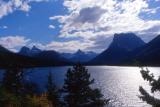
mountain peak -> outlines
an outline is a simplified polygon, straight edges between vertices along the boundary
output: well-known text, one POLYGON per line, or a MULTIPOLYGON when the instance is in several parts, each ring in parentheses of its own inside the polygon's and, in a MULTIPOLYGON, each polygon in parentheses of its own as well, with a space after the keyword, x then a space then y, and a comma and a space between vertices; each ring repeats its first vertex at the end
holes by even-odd
POLYGON ((40 49, 35 46, 34 45, 31 49, 31 53, 34 54, 40 53, 42 51, 40 49))
POLYGON ((62 53, 61 55, 66 58, 73 62, 86 62, 94 58, 97 54, 91 51, 87 52, 85 52, 80 49, 79 49, 74 53, 62 53))
POLYGON ((115 32, 114 37, 122 36, 120 37, 124 36, 131 37, 133 37, 137 35, 133 33, 116 33, 115 32))
POLYGON ((91 59, 91 63, 107 64, 112 65, 118 64, 122 63, 124 59, 128 56, 131 51, 144 45, 145 44, 144 41, 140 40, 142 39, 138 37, 133 33, 122 33, 118 34, 115 34, 113 40, 108 49, 107 49, 92 60, 91 59))
POLYGON ((40 49, 35 46, 34 46, 30 49, 33 51, 42 51, 40 49))
POLYGON ((40 53, 42 51, 40 49, 35 46, 34 45, 31 49, 25 46, 23 46, 19 52, 19 54, 27 56, 34 56, 36 54, 40 53))
POLYGON ((133 50, 144 45, 146 43, 139 37, 135 35, 137 34, 131 33, 121 33, 119 34, 115 34, 112 42, 110 46, 110 48, 117 48, 117 47, 125 49, 131 51, 129 50, 133 50))
POLYGON ((30 48, 29 48, 25 46, 24 46, 20 49, 19 54, 22 55, 28 55, 30 52, 30 48))
POLYGON ((80 49, 78 49, 76 53, 85 53, 80 49))

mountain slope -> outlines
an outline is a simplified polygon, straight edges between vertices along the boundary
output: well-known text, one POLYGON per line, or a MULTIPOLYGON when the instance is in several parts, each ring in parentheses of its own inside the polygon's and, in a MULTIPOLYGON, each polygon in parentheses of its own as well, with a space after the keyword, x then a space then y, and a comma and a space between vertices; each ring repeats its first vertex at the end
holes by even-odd
POLYGON ((42 51, 35 46, 34 45, 31 49, 25 46, 23 47, 22 47, 20 51, 19 50, 18 54, 26 56, 33 56, 41 52, 42 51))
POLYGON ((145 44, 144 41, 143 41, 138 37, 134 34, 132 33, 122 33, 120 34, 115 34, 113 40, 108 49, 103 52, 99 55, 89 62, 89 64, 104 65, 108 64, 109 65, 117 65, 121 64, 121 63, 126 57, 127 55, 128 57, 129 52, 144 45, 145 44))
POLYGON ((29 57, 35 58, 40 60, 44 60, 43 61, 48 63, 50 65, 64 65, 68 64, 67 65, 71 63, 67 60, 68 59, 61 57, 63 56, 59 55, 61 54, 55 51, 47 50, 49 51, 43 51, 34 46, 30 49, 27 47, 22 47, 18 54, 26 56, 31 56, 29 57))
POLYGON ((1 46, 0 47, 0 68, 4 68, 15 67, 24 67, 22 68, 27 67, 41 66, 45 66, 48 65, 48 64, 38 59, 25 56, 17 54, 18 53, 14 53, 1 46))
POLYGON ((160 66, 160 35, 158 36, 148 43, 142 47, 137 49, 132 52, 132 57, 129 59, 131 60, 133 61, 131 62, 136 61, 142 65, 149 65, 156 66, 160 66))
POLYGON ((54 65, 66 65, 70 64, 69 60, 68 60, 60 55, 58 52, 49 50, 50 51, 43 51, 35 55, 34 57, 37 58, 41 59, 50 63, 54 65))
POLYGON ((61 55, 71 61, 77 63, 75 62, 79 62, 83 63, 88 61, 94 58, 97 54, 91 51, 87 52, 83 52, 83 51, 79 49, 78 51, 72 54, 70 53, 62 53, 61 55))

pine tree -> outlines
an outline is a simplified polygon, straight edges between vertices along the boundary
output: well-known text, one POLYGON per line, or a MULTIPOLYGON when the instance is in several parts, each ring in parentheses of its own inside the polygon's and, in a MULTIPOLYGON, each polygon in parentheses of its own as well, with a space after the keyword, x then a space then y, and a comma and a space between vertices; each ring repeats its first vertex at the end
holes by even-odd
POLYGON ((28 96, 32 96, 35 92, 37 92, 38 89, 34 83, 26 81, 24 77, 24 71, 23 69, 18 67, 13 67, 15 68, 7 68, 4 73, 2 82, 1 86, 2 90, 0 101, 1 104, 0 105, 4 103, 5 104, 10 104, 11 102, 12 106, 15 102, 16 105, 21 105, 23 107, 30 107, 27 105, 31 102, 28 100, 28 96))
MULTIPOLYGON (((150 72, 146 67, 146 70, 144 70, 143 67, 141 71, 140 71, 144 80, 148 81, 151 87, 151 93, 156 93, 154 92, 160 91, 160 77, 157 79, 155 79, 153 74, 150 74, 150 72)), ((160 99, 156 98, 148 93, 144 88, 140 86, 139 90, 141 94, 139 97, 141 99, 154 107, 160 107, 160 99)))
POLYGON ((102 98, 103 96, 100 91, 99 89, 92 89, 91 86, 94 82, 94 79, 90 79, 90 74, 89 74, 87 69, 83 66, 81 64, 77 64, 77 65, 72 68, 74 69, 71 69, 69 68, 67 73, 66 76, 65 82, 62 91, 63 89, 64 95, 64 101, 65 107, 102 107, 108 103, 108 101, 102 98))
POLYGON ((59 107, 60 106, 60 102, 59 98, 60 94, 59 96, 59 91, 53 81, 52 73, 50 72, 49 72, 47 86, 47 99, 52 103, 52 107, 59 107))
POLYGON ((18 95, 22 95, 23 96, 29 94, 27 95, 32 95, 37 93, 38 91, 38 89, 37 84, 31 81, 28 81, 25 79, 24 70, 23 68, 16 67, 14 68, 7 68, 4 72, 2 83, 2 87, 7 91, 14 94, 18 95))
POLYGON ((22 90, 23 92, 23 85, 24 87, 23 83, 23 79, 24 77, 23 73, 23 69, 17 68, 9 68, 5 70, 2 82, 2 86, 8 91, 15 94, 21 94, 22 90))

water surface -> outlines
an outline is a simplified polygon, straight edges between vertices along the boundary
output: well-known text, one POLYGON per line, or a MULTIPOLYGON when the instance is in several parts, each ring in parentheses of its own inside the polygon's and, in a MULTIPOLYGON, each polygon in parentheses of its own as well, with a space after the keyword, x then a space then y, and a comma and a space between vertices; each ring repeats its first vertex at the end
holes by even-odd
MULTIPOLYGON (((91 77, 95 79, 95 83, 93 86, 93 87, 97 87, 101 89, 102 93, 103 93, 105 98, 110 98, 112 106, 117 107, 151 107, 144 102, 142 102, 138 97, 139 94, 140 96, 139 90, 139 86, 143 86, 148 92, 150 92, 150 88, 148 84, 148 82, 144 81, 140 73, 140 68, 136 67, 131 67, 105 66, 88 66, 87 68, 89 71, 91 75, 91 77)), ((29 79, 31 79, 35 81, 39 84, 41 89, 44 89, 45 87, 45 83, 47 82, 47 78, 48 72, 52 72, 56 83, 59 88, 62 87, 67 69, 70 67, 56 67, 52 68, 37 68, 29 70, 30 72, 27 77, 29 79)), ((160 75, 160 68, 156 67, 150 67, 149 70, 153 72, 157 77, 160 75)))

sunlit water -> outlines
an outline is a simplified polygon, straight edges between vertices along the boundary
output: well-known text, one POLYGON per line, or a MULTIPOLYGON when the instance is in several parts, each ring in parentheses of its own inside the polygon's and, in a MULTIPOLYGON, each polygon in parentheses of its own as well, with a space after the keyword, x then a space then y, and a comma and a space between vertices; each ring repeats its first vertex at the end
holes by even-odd
MULTIPOLYGON (((140 73, 140 68, 136 67, 121 67, 113 66, 115 67, 105 66, 88 66, 87 68, 89 71, 91 75, 91 77, 95 79, 95 84, 92 86, 95 87, 100 88, 105 98, 109 98, 111 99, 110 106, 117 107, 152 107, 144 102, 142 101, 137 97, 140 95, 139 90, 139 86, 143 86, 148 92, 150 92, 150 88, 148 82, 144 81, 140 73)), ((62 87, 67 69, 70 67, 56 67, 52 68, 38 68, 29 70, 27 71, 31 71, 27 74, 27 79, 30 79, 38 83, 40 87, 42 90, 45 89, 45 85, 47 81, 47 76, 49 71, 50 72, 51 71, 54 76, 55 82, 59 88, 62 87)), ((149 70, 154 73, 156 77, 160 76, 160 68, 153 67, 149 67, 149 70)))

